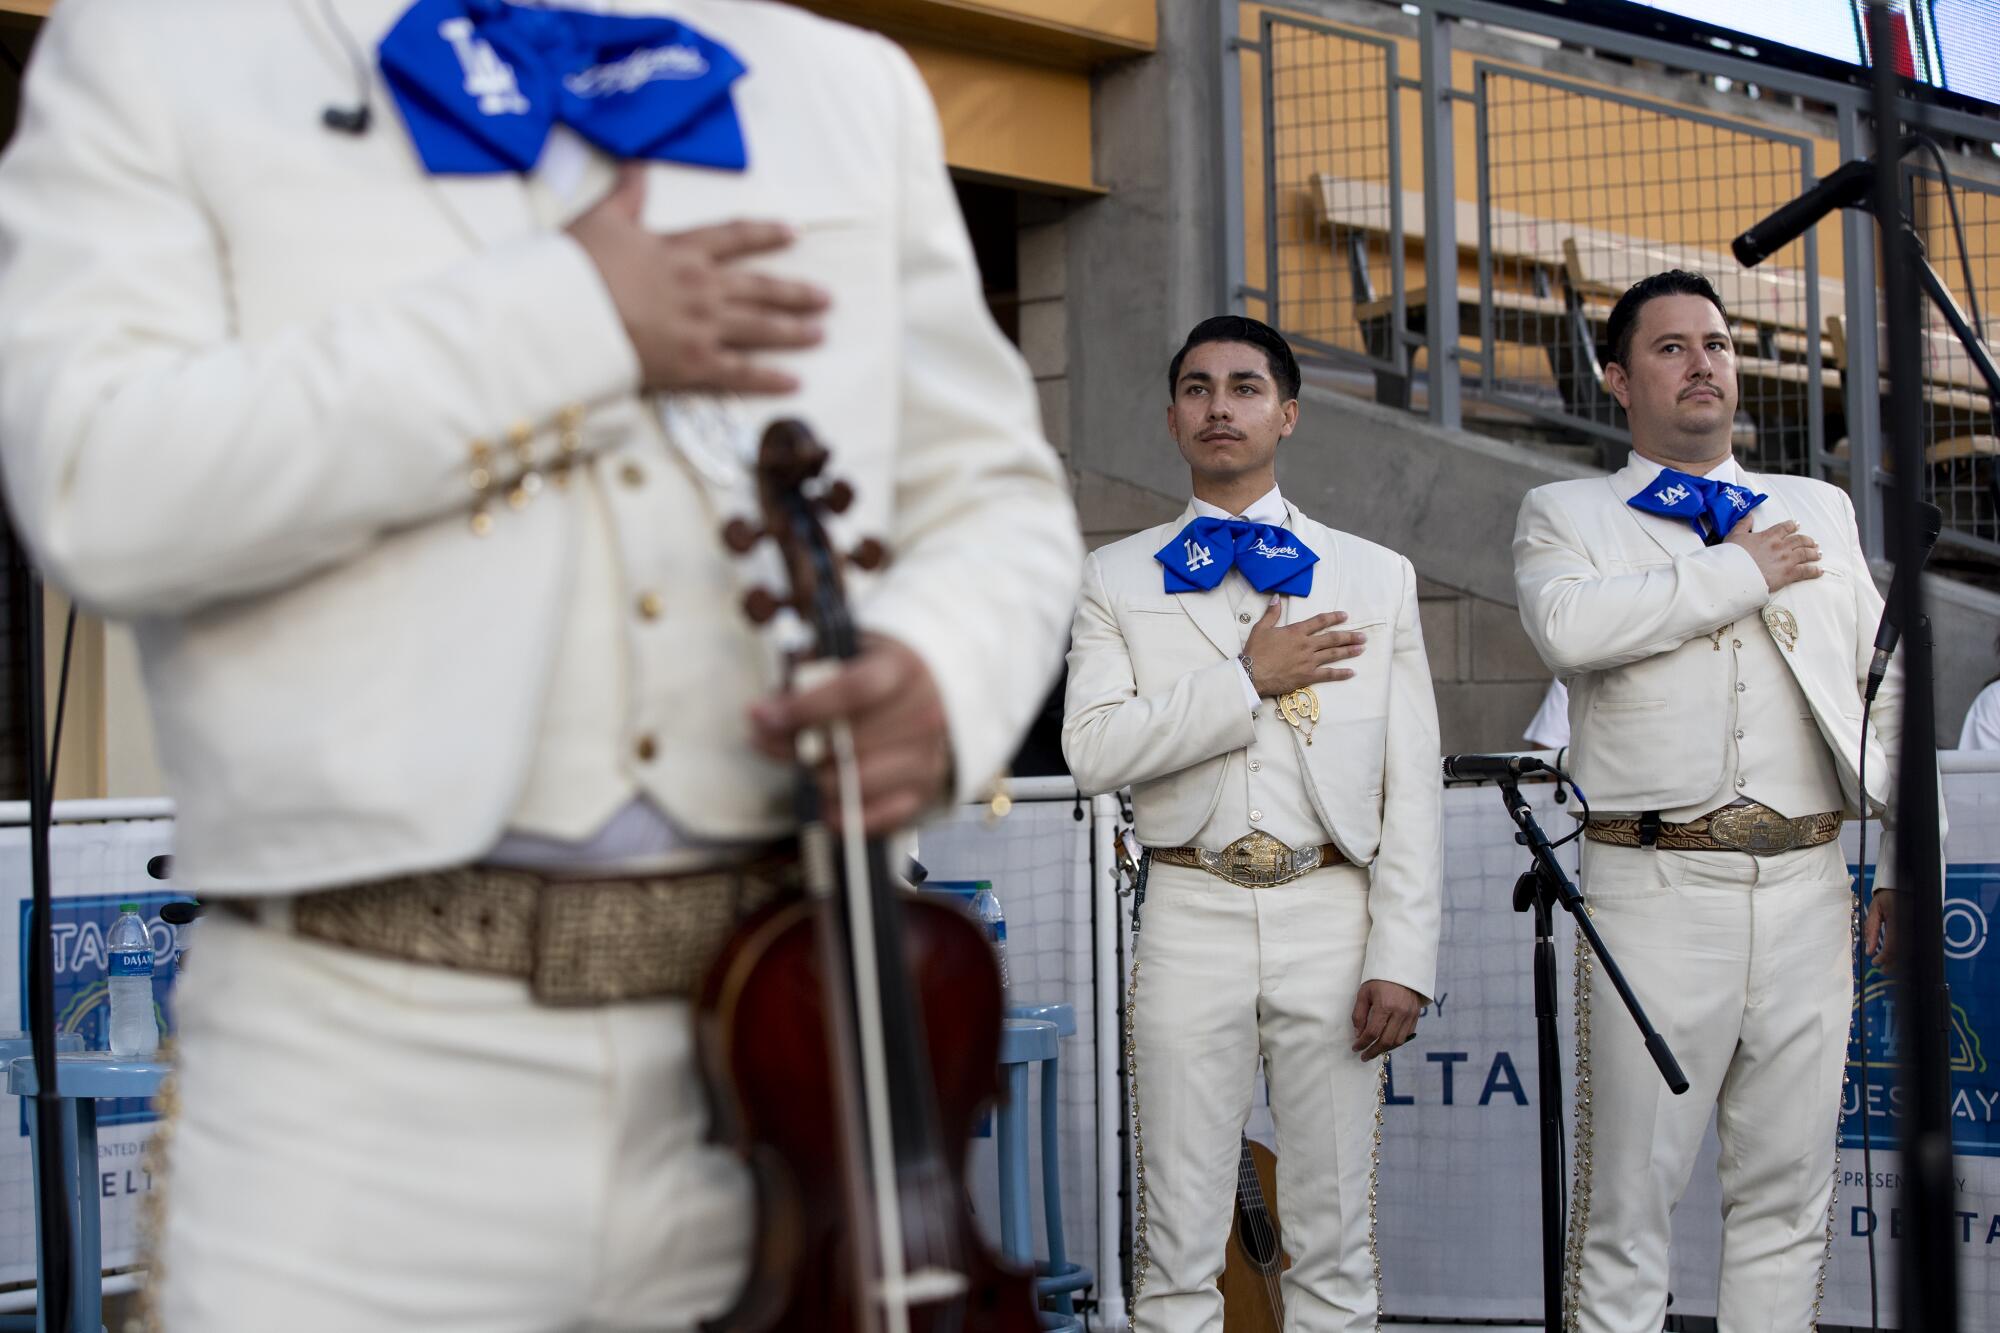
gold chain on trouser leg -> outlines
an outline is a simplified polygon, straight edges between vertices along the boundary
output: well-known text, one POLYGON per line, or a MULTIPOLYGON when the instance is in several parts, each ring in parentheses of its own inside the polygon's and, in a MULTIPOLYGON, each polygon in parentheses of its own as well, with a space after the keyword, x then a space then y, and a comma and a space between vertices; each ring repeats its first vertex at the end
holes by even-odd
POLYGON ((1370 1159, 1370 1176, 1368 1192, 1368 1243, 1377 1308, 1374 1326, 1379 1332, 1382 1306, 1381 1262, 1377 1240, 1377 1208, 1380 1154, 1385 1102, 1388 1065, 1386 1055, 1378 1064, 1377 1094, 1370 1159))
POLYGON ((1574 1127, 1571 1206, 1565 1254, 1564 1333, 1574 1333, 1579 1328, 1582 1259, 1592 1180, 1592 1104, 1590 1067, 1591 1025, 1590 989, 1593 969, 1587 940, 1581 929, 1576 934, 1573 994, 1575 1029, 1574 1127))
MULTIPOLYGON (((1810 1326, 1817 1333, 1833 1249, 1840 1173, 1841 1149, 1840 1121, 1845 1108, 1845 1094, 1850 1084, 1851 1065, 1846 1054, 1853 1044, 1860 1014, 1865 974, 1857 965, 1860 924, 1859 898, 1857 893, 1851 900, 1850 913, 1849 967, 1856 969, 1847 1040, 1841 1055, 1843 1072, 1840 1097, 1840 1110, 1836 1116, 1834 1158, 1825 1225, 1825 1243, 1817 1277, 1810 1326)), ((1860 1108, 1863 1115, 1867 1114, 1865 1105, 1860 1108)))
POLYGON ((169 1176, 168 1154, 179 1111, 179 1092, 171 1037, 163 1041, 156 1059, 170 1067, 153 1100, 158 1119, 141 1164, 149 1179, 148 1191, 139 1204, 139 1253, 147 1278, 137 1295, 137 1327, 145 1333, 161 1333, 160 1296, 164 1275, 166 1189, 169 1176))
POLYGON ((1137 1047, 1135 1029, 1136 995, 1140 965, 1135 944, 1134 956, 1126 999, 1125 1040, 1135 1184, 1133 1256, 1133 1297, 1135 1305, 1143 1287, 1150 1260, 1147 1238, 1147 1197, 1143 1140, 1141 1129, 1137 1047))

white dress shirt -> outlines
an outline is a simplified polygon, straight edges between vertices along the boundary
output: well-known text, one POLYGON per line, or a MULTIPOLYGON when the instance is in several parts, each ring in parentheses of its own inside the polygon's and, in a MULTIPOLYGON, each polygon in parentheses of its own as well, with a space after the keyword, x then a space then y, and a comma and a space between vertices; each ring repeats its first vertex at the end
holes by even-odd
MULTIPOLYGON (((1197 497, 1191 499, 1196 516, 1227 520, 1236 520, 1281 527, 1288 521, 1288 513, 1279 489, 1275 486, 1237 515, 1197 497)), ((1239 663, 1247 703, 1253 714, 1261 707, 1261 698, 1248 671, 1239 663)), ((1241 591, 1249 591, 1248 582, 1239 569, 1233 567, 1225 574, 1224 587, 1229 588, 1232 580, 1243 585, 1241 591)))
POLYGON ((1974 700, 1964 721, 1958 746, 1959 750, 2000 750, 2000 680, 1987 685, 1974 700))

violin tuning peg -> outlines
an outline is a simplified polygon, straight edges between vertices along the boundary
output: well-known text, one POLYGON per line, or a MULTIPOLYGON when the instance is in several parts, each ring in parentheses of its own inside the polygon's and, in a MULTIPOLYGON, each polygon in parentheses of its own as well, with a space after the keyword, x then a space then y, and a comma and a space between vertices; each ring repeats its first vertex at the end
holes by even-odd
POLYGON ((854 498, 854 492, 850 484, 843 480, 832 483, 819 498, 819 507, 835 514, 843 514, 850 506, 854 498))
POLYGON ((759 587, 748 590, 743 599, 743 607, 747 616, 753 623, 761 625, 769 622, 779 610, 789 604, 766 588, 759 587))
POLYGON ((746 553, 768 534, 765 529, 756 526, 741 517, 731 519, 722 532, 723 542, 738 555, 746 553))
POLYGON ((849 563, 864 570, 873 571, 885 566, 888 561, 888 550, 879 540, 871 537, 863 540, 845 557, 849 563))

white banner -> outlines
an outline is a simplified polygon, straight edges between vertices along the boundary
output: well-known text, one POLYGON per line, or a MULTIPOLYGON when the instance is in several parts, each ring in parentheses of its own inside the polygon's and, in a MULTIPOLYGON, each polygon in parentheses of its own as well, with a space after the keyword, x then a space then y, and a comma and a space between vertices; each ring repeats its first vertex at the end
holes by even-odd
MULTIPOLYGON (((171 984, 183 942, 174 927, 158 920, 158 905, 181 896, 146 875, 147 860, 169 850, 172 824, 168 818, 57 825, 50 831, 57 1030, 79 1034, 88 1049, 106 1048, 108 1005, 104 936, 124 901, 137 902, 153 930, 156 958, 163 961, 155 980, 155 999, 170 1018, 171 984)), ((143 1158, 157 1118, 144 1100, 99 1102, 99 1198, 104 1269, 115 1270, 138 1263, 139 1201, 153 1186, 143 1158)), ((35 1227, 31 1153, 19 1098, 0 1098, 0 1286, 33 1282, 35 1273, 35 1227)), ((0 1028, 25 1029, 23 957, 31 884, 27 829, 19 824, 0 828, 0 881, 13 889, 0 923, 0 1028)))
MULTIPOLYGON (((1446 792, 1446 904, 1438 999, 1411 1045, 1396 1055, 1382 1151, 1379 1225, 1386 1312, 1403 1317, 1512 1318, 1538 1322, 1541 1313, 1537 1062, 1532 989, 1532 917, 1511 911, 1512 887, 1527 861, 1497 793, 1488 787, 1446 792)), ((2000 773, 1950 773, 1945 780, 1949 818, 1947 936, 1954 1004, 1953 1054, 1963 1327, 1984 1329, 2000 1321, 2000 1073, 2000 970, 1986 956, 1989 923, 2000 910, 2000 773)), ((1894 1144, 1894 999, 1872 971, 1867 983, 1873 1092, 1864 1093, 1857 1045, 1852 1047, 1832 1261, 1821 1317, 1826 1324, 1869 1324, 1869 1215, 1863 1204, 1859 1105, 1873 1103, 1876 1251, 1882 1325, 1893 1326, 1900 1162, 1894 1144)), ((1721 1227, 1713 1127, 1675 1219, 1671 1289, 1675 1314, 1714 1315, 1721 1227)), ((1572 986, 1573 929, 1559 912, 1557 946, 1566 1151, 1574 1054, 1572 986)), ((1541 788, 1537 814, 1550 831, 1574 826, 1541 788)), ((1594 1016, 1599 1024, 1629 1022, 1619 1010, 1594 1016)), ((1844 842, 1851 863, 1857 851, 1852 824, 1844 842)), ((1562 853, 1574 873, 1574 847, 1562 853)))

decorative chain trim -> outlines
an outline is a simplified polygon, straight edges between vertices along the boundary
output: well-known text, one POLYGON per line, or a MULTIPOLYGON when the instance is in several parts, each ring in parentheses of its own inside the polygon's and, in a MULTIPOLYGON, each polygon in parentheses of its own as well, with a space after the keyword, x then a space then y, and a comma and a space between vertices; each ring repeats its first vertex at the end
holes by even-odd
MULTIPOLYGON (((1843 1074, 1840 1099, 1841 1111, 1836 1114, 1834 1158, 1825 1225, 1825 1243, 1817 1276, 1810 1328, 1817 1333, 1833 1251, 1841 1160, 1840 1116, 1845 1106, 1845 1094, 1850 1084, 1850 1065, 1844 1048, 1842 1054, 1843 1074)), ((1861 1013, 1862 975, 1855 975, 1853 982, 1853 997, 1850 1004, 1850 1022, 1847 1039, 1848 1049, 1852 1047, 1861 1013)), ((1861 918, 1858 893, 1852 897, 1850 908, 1850 935, 1848 958, 1857 961, 1861 918)), ((1861 1109, 1863 1116, 1867 1113, 1864 1105, 1861 1109)))
POLYGON ((1576 932, 1573 992, 1575 1052, 1574 1119, 1571 1206, 1565 1253, 1565 1281, 1563 1326, 1565 1333, 1576 1333, 1580 1321, 1581 1271, 1592 1181, 1593 1125, 1590 1066, 1591 1030, 1590 990, 1593 971, 1588 943, 1582 931, 1576 932))
POLYGON ((170 1178, 169 1150, 179 1118, 178 1070, 171 1036, 163 1040, 157 1059, 170 1067, 154 1097, 154 1106, 159 1118, 140 1165, 149 1177, 149 1190, 139 1203, 139 1254, 148 1279, 140 1288, 137 1300, 137 1325, 145 1333, 161 1333, 160 1295, 165 1277, 166 1192, 170 1178))
POLYGON ((1137 1047, 1135 1031, 1136 996, 1140 963, 1135 949, 1126 998, 1125 1031, 1125 1055, 1128 1080, 1135 1181, 1134 1206, 1135 1213, 1133 1247, 1133 1296, 1135 1307, 1151 1263, 1147 1237, 1147 1195, 1143 1138, 1141 1129, 1137 1047))
POLYGON ((1377 1211, 1380 1155, 1386 1091, 1388 1060, 1386 1056, 1378 1063, 1377 1095, 1370 1158, 1370 1178, 1368 1192, 1368 1243, 1376 1301, 1375 1327, 1379 1333, 1382 1307, 1382 1270, 1377 1238, 1377 1211))

